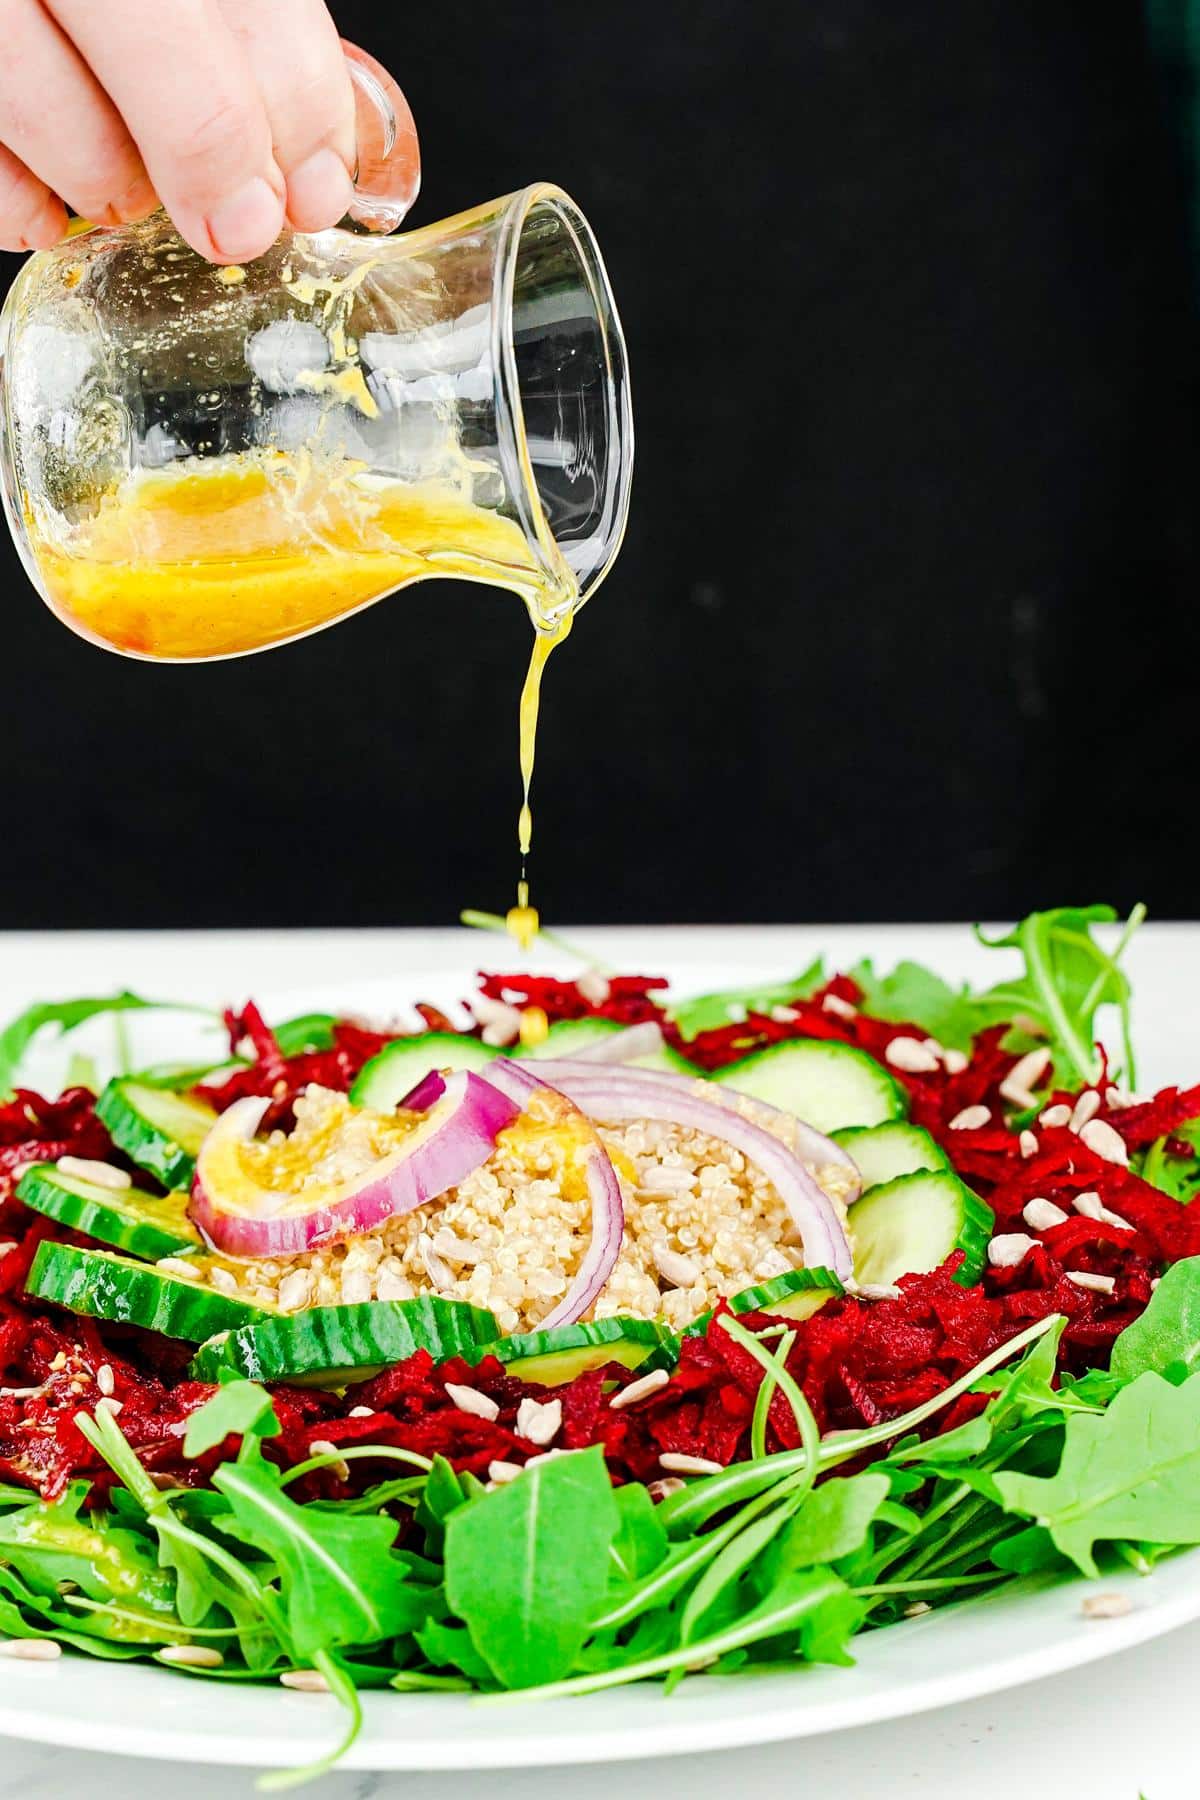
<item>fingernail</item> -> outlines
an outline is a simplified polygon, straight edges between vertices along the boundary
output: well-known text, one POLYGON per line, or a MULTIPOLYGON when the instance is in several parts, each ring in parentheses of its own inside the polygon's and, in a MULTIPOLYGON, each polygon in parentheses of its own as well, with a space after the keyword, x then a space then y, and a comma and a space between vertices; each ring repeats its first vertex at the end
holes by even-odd
POLYGON ((137 177, 127 190, 111 204, 120 222, 127 223, 139 221, 149 216, 159 205, 158 197, 148 176, 144 173, 137 177))
POLYGON ((283 224, 283 204, 264 177, 254 177, 221 203, 207 219, 208 232, 218 256, 230 263, 253 258, 263 253, 278 236, 283 224))
POLYGON ((334 224, 345 215, 353 196, 352 183, 344 163, 333 149, 326 147, 315 152, 288 175, 288 216, 292 223, 302 230, 319 230, 334 224))

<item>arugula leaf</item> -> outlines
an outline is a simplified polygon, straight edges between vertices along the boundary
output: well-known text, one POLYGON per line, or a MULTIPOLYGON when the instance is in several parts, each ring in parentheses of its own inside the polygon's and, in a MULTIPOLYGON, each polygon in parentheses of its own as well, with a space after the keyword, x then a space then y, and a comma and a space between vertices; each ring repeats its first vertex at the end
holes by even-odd
POLYGON ((259 1438, 278 1435, 280 1428, 270 1395, 261 1387, 249 1381, 236 1380, 218 1388, 215 1394, 189 1417, 183 1446, 186 1457, 194 1458, 222 1443, 226 1437, 252 1435, 259 1438))
POLYGON ((1026 962, 1024 979, 1004 982, 977 996, 976 1004, 991 1022, 1010 1022, 1019 1015, 1030 1015, 1044 1029, 1060 1077, 1083 1084, 1098 1078, 1099 1066, 1095 1053, 1095 1014, 1101 1005, 1116 1004, 1121 1017, 1124 1074, 1131 1083, 1135 1077, 1129 1022, 1130 985, 1118 962, 1122 952, 1145 915, 1145 907, 1134 907, 1112 956, 1092 936, 1092 925, 1115 922, 1117 915, 1110 905, 1095 905, 1079 908, 1067 907, 1028 915, 1011 933, 996 939, 979 938, 989 948, 1018 948, 1026 962))
POLYGON ((780 1565, 795 1569, 824 1563, 831 1564, 859 1549, 889 1494, 891 1485, 886 1474, 870 1472, 830 1480, 812 1491, 781 1536, 779 1547, 780 1565))
POLYGON ((1200 1543, 1200 1380, 1177 1386, 1149 1371, 1119 1391, 1104 1415, 1075 1414, 1066 1421, 1063 1455, 1057 1473, 1049 1477, 1001 1470, 993 1479, 1005 1505, 1048 1529, 1056 1545, 1087 1575, 1098 1574, 1092 1547, 1098 1540, 1141 1539, 1178 1545, 1200 1543))
POLYGON ((328 1013, 310 1013, 284 1021, 273 1027, 273 1033, 282 1054, 288 1058, 310 1052, 325 1051, 333 1047, 336 1016, 328 1013))
POLYGON ((1200 1120, 1192 1120, 1182 1124, 1169 1135, 1172 1140, 1181 1140, 1188 1148, 1189 1153, 1181 1155, 1167 1151, 1168 1137, 1158 1138, 1144 1153, 1139 1171, 1143 1180, 1185 1205, 1200 1197, 1200 1120))
POLYGON ((1200 1370, 1200 1256, 1178 1262, 1166 1271, 1146 1310, 1123 1331, 1115 1341, 1111 1359, 1111 1372, 1121 1382, 1130 1382, 1149 1370, 1169 1378, 1185 1378, 1200 1370))
POLYGON ((345 1515, 296 1503, 283 1491, 279 1471, 260 1457, 222 1465, 214 1475, 214 1485, 228 1500, 238 1535, 274 1558, 289 1639, 298 1659, 311 1659, 319 1651, 382 1642, 410 1631, 425 1621, 430 1592, 404 1583, 404 1562, 393 1554, 397 1525, 386 1516, 345 1515))
POLYGON ((877 975, 872 961, 866 958, 848 972, 863 992, 863 1011, 889 1022, 918 1024, 946 1047, 967 1050, 981 1023, 976 1003, 968 987, 952 988, 938 975, 913 961, 901 961, 888 976, 877 975))
POLYGON ((819 957, 804 971, 790 981, 718 991, 670 1004, 669 1013, 683 1039, 690 1041, 703 1032, 738 1022, 750 1012, 769 1013, 774 1006, 787 1006, 809 998, 825 980, 824 959, 819 957))
POLYGON ((475 1647, 469 1630, 464 1626, 451 1624, 431 1618, 414 1633, 416 1641, 430 1664, 439 1669, 452 1668, 458 1669, 474 1683, 485 1686, 495 1685, 490 1667, 475 1647))
POLYGON ((70 1581, 91 1599, 137 1601, 141 1607, 173 1618, 173 1584, 163 1575, 145 1538, 127 1529, 106 1525, 102 1514, 80 1517, 91 1483, 77 1480, 53 1504, 36 1501, 20 1510, 0 1515, 0 1558, 19 1573, 33 1591, 56 1599, 61 1581, 70 1581))
POLYGON ((102 1615, 94 1615, 89 1619, 80 1619, 26 1585, 14 1569, 0 1565, 0 1631, 10 1637, 51 1639, 102 1659, 125 1660, 146 1654, 146 1640, 123 1637, 116 1622, 102 1615))
POLYGON ((33 1041, 42 1030, 55 1026, 63 1036, 98 1016, 144 1010, 177 1010, 204 1012, 208 1009, 171 1002, 152 1001, 126 991, 115 995, 102 998, 81 998, 67 1001, 37 1003, 13 1019, 0 1034, 0 1098, 11 1091, 22 1060, 33 1041))
POLYGON ((657 1515, 657 1509, 647 1489, 639 1483, 630 1483, 614 1492, 619 1524, 611 1549, 611 1555, 622 1577, 628 1581, 637 1581, 658 1567, 666 1557, 668 1550, 667 1534, 657 1515))
POLYGON ((611 1549, 621 1522, 601 1449, 596 1447, 528 1467, 519 1479, 450 1514, 445 1527, 446 1592, 454 1613, 468 1625, 473 1641, 502 1687, 523 1688, 553 1681, 569 1671, 588 1634, 589 1623, 606 1594, 611 1549))

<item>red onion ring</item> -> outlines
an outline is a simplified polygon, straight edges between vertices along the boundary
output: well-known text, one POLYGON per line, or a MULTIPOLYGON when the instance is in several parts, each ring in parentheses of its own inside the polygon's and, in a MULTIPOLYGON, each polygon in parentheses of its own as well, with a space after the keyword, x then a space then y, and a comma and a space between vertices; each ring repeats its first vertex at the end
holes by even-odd
POLYGON ((304 1212, 280 1213, 293 1197, 258 1186, 239 1171, 237 1205, 221 1204, 221 1164, 234 1146, 252 1141, 270 1102, 255 1096, 236 1102, 219 1117, 200 1149, 189 1209, 190 1216, 211 1248, 235 1257, 291 1256, 331 1241, 368 1232, 387 1219, 409 1213, 467 1179, 492 1156, 499 1133, 519 1116, 521 1105, 472 1072, 458 1072, 442 1082, 437 1105, 404 1143, 361 1176, 335 1189, 335 1198, 304 1212))
MULTIPOLYGON (((852 1275, 852 1254, 841 1216, 799 1157, 772 1134, 730 1107, 695 1091, 698 1084, 653 1072, 610 1068, 595 1069, 547 1061, 539 1069, 554 1080, 555 1087, 596 1122, 615 1125, 644 1120, 673 1124, 703 1132, 736 1148, 769 1179, 786 1206, 801 1238, 807 1265, 831 1267, 843 1279, 852 1275)), ((503 1068, 516 1068, 528 1080, 521 1066, 500 1060, 489 1068, 488 1079, 496 1082, 503 1068)))
MULTIPOLYGON (((784 1120, 794 1133, 796 1153, 802 1162, 814 1168, 834 1164, 845 1168, 860 1185, 847 1195, 847 1204, 852 1204, 861 1190, 861 1175, 850 1154, 833 1140, 794 1115, 755 1098, 752 1102, 755 1113, 784 1120)), ((739 1114, 748 1097, 700 1075, 695 1078, 660 1070, 633 1069, 622 1064, 606 1070, 616 1078, 631 1078, 661 1087, 664 1093, 692 1094, 702 1099, 708 1099, 739 1114)), ((573 1077, 599 1074, 594 1062, 575 1057, 570 1059, 542 1059, 537 1066, 565 1092, 573 1077)))
MULTIPOLYGON (((537 1324, 539 1330, 576 1322, 593 1304, 607 1282, 619 1255, 624 1233, 624 1212, 620 1185, 604 1146, 581 1108, 542 1078, 537 1062, 527 1067, 500 1057, 488 1067, 486 1082, 496 1087, 500 1094, 520 1111, 527 1111, 530 1098, 540 1092, 551 1096, 584 1120, 590 1138, 584 1153, 584 1173, 590 1203, 591 1237, 581 1265, 562 1300, 537 1324)), ((450 1080, 433 1071, 405 1098, 404 1106, 423 1106, 450 1080)))

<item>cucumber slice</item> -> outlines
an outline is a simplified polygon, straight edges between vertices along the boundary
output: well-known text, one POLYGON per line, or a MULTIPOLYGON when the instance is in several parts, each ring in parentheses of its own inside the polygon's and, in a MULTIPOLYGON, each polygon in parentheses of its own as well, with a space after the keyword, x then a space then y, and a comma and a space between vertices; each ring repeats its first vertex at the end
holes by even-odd
POLYGON ((713 1074, 716 1083, 789 1112, 825 1134, 852 1126, 867 1127, 906 1117, 907 1107, 905 1092, 882 1064, 854 1046, 816 1039, 797 1039, 764 1048, 713 1074))
POLYGON ((177 1092, 141 1084, 131 1077, 112 1080, 97 1100, 96 1111, 118 1147, 137 1165, 158 1178, 168 1188, 184 1192, 190 1188, 199 1149, 218 1114, 202 1103, 177 1092))
POLYGON ((173 1194, 161 1197, 132 1188, 117 1191, 64 1174, 53 1164, 39 1164, 26 1168, 17 1187, 17 1197, 28 1207, 105 1244, 149 1261, 198 1249, 202 1241, 186 1216, 184 1197, 173 1194))
POLYGON ((953 1169, 950 1160, 929 1133, 922 1128, 901 1120, 869 1128, 851 1128, 833 1133, 835 1141, 851 1156, 863 1177, 863 1192, 881 1184, 912 1173, 953 1169))
MULTIPOLYGON (((797 1320, 807 1319, 830 1299, 842 1296, 846 1290, 834 1271, 821 1267, 791 1270, 741 1291, 729 1299, 729 1308, 736 1315, 753 1312, 761 1312, 797 1320)), ((682 1336, 705 1335, 712 1317, 711 1310, 701 1315, 683 1330, 682 1336)))
POLYGON ((492 1314, 469 1305, 429 1295, 402 1301, 379 1301, 314 1308, 294 1314, 266 1316, 237 1330, 222 1331, 203 1344, 188 1369, 196 1380, 217 1381, 231 1372, 256 1381, 288 1380, 342 1386, 368 1378, 383 1368, 425 1349, 439 1363, 458 1356, 476 1357, 480 1344, 493 1339, 498 1326, 492 1314))
POLYGON ((224 1295, 203 1284, 109 1252, 89 1250, 45 1240, 37 1250, 26 1287, 30 1295, 79 1314, 140 1327, 186 1341, 201 1342, 220 1331, 234 1330, 266 1315, 267 1309, 244 1299, 224 1295))
POLYGON ((948 1170, 908 1174, 875 1187, 854 1205, 851 1216, 855 1278, 862 1283, 891 1285, 903 1274, 929 1272, 939 1267, 957 1248, 964 1252, 964 1261, 955 1279, 968 1286, 978 1280, 985 1266, 987 1247, 995 1221, 991 1209, 948 1170))
POLYGON ((654 1320, 607 1318, 506 1337, 481 1346, 475 1356, 493 1355, 505 1364, 509 1373, 525 1381, 554 1386, 565 1384, 588 1370, 616 1361, 633 1370, 660 1347, 669 1334, 654 1320))
POLYGON ((484 1070, 499 1052, 470 1035, 445 1032, 428 1032, 408 1038, 397 1039, 364 1065, 350 1091, 351 1103, 384 1112, 393 1111, 421 1080, 433 1070, 484 1070))

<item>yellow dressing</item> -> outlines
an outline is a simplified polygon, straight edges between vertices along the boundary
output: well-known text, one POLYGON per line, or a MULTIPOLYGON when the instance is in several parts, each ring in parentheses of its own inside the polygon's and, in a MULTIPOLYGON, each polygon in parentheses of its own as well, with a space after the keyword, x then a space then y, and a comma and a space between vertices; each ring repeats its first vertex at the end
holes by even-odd
MULTIPOLYGON (((538 913, 529 905, 525 869, 533 829, 529 803, 542 677, 551 652, 568 635, 577 592, 565 564, 551 578, 514 520, 474 504, 464 491, 469 482, 404 484, 371 475, 363 465, 341 457, 267 450, 178 462, 161 471, 141 471, 101 495, 66 531, 28 507, 26 525, 39 572, 54 610, 85 635, 122 652, 152 659, 193 660, 243 654, 306 634, 408 584, 431 577, 468 579, 517 592, 538 626, 519 708, 519 756, 523 795, 518 831, 522 863, 518 902, 507 919, 515 940, 527 948, 538 931, 538 913)), ((346 392, 363 378, 357 366, 314 372, 312 383, 346 392)), ((363 412, 375 406, 365 386, 358 402, 363 412)))

